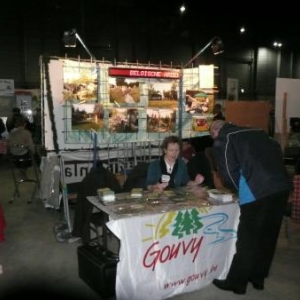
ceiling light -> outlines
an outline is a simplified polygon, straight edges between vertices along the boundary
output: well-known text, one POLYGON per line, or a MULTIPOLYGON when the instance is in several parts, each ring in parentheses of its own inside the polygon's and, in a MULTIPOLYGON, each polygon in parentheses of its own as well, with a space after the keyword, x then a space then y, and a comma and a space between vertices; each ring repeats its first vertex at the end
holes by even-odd
POLYGON ((282 43, 280 42, 276 42, 276 40, 273 44, 274 47, 277 48, 281 48, 282 47, 282 43))
POLYGON ((180 12, 183 13, 185 10, 186 9, 184 4, 182 4, 180 8, 180 12))

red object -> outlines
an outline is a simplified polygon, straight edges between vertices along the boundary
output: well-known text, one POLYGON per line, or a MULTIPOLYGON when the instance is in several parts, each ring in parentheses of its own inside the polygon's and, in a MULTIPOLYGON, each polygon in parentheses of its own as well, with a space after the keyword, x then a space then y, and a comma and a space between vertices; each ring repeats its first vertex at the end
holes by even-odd
POLYGON ((7 154, 8 141, 3 139, 1 140, 0 141, 0 154, 7 154))
POLYGON ((300 175, 295 175, 293 179, 294 189, 292 193, 291 199, 292 201, 292 218, 293 222, 300 224, 300 175))
POLYGON ((5 240, 4 235, 4 230, 6 227, 6 223, 3 212, 2 207, 0 202, 0 242, 3 242, 5 240))
POLYGON ((182 147, 181 156, 186 162, 190 160, 196 153, 196 152, 193 146, 188 142, 183 141, 185 142, 182 143, 182 147))
POLYGON ((114 76, 119 77, 117 76, 125 77, 146 78, 157 78, 174 79, 178 79, 180 78, 180 74, 179 70, 171 70, 151 69, 130 68, 112 68, 114 67, 108 69, 109 76, 114 76))

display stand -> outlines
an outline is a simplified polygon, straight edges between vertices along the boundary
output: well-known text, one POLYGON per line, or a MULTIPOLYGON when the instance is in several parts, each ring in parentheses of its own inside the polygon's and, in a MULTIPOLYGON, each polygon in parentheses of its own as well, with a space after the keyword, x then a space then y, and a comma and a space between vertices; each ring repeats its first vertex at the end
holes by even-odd
MULTIPOLYGON (((160 144, 165 137, 173 134, 177 134, 184 139, 208 135, 207 127, 200 126, 194 126, 194 121, 199 117, 197 113, 193 114, 184 109, 185 105, 183 99, 178 100, 178 87, 182 98, 186 89, 200 90, 200 71, 199 67, 188 69, 188 75, 179 72, 186 70, 175 68, 171 65, 163 68, 159 65, 147 65, 98 61, 89 61, 52 57, 41 57, 41 64, 42 118, 43 116, 42 140, 47 156, 44 160, 48 174, 42 169, 42 177, 43 185, 41 195, 46 207, 55 207, 60 200, 52 197, 59 197, 57 192, 53 193, 48 187, 53 186, 55 190, 61 184, 64 191, 65 185, 80 182, 94 165, 98 159, 114 173, 122 173, 134 167, 140 161, 148 161, 161 155, 160 144), (47 166, 48 160, 54 161, 51 156, 58 156, 57 162, 47 166), (60 169, 60 176, 64 175, 64 182, 57 179, 58 175, 56 168, 60 169), (179 79, 184 81, 184 86, 179 83, 179 79), (51 165, 53 169, 49 171, 51 165)), ((204 117, 212 118, 213 96, 209 106, 209 110, 204 117)), ((205 49, 212 43, 210 42, 205 49)))

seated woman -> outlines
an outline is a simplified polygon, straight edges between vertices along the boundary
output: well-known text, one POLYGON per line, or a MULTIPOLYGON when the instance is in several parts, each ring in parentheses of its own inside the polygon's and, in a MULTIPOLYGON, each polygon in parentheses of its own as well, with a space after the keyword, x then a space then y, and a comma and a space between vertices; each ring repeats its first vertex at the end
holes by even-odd
POLYGON ((27 153, 29 148, 29 150, 33 153, 35 152, 35 146, 30 131, 27 129, 26 124, 26 120, 22 115, 17 117, 14 124, 15 124, 15 128, 10 131, 8 138, 8 144, 9 148, 13 150, 13 155, 23 155, 27 153), (21 148, 12 149, 14 145, 23 145, 24 147, 23 149, 21 148))
POLYGON ((196 175, 194 180, 190 179, 186 165, 184 161, 180 156, 182 143, 180 138, 172 135, 165 138, 162 143, 162 147, 163 155, 158 159, 151 161, 149 165, 147 174, 146 185, 148 190, 163 190, 167 188, 176 188, 182 186, 195 186, 200 184, 204 181, 204 177, 200 174, 196 175))

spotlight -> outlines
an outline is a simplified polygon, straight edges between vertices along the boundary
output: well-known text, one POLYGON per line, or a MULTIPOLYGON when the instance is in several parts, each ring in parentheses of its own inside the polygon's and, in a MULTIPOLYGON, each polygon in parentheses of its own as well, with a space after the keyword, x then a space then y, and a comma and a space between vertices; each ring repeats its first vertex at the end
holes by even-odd
POLYGON ((71 30, 69 31, 65 31, 63 35, 63 40, 65 48, 66 47, 76 47, 76 40, 77 40, 76 36, 76 32, 75 30, 71 30))
POLYGON ((212 41, 211 44, 211 48, 212 50, 214 55, 216 55, 220 54, 224 52, 224 45, 222 41, 219 37, 215 37, 212 41))
POLYGON ((188 66, 199 56, 210 46, 214 55, 216 55, 220 54, 224 52, 224 45, 220 37, 214 37, 197 53, 196 52, 195 56, 190 59, 182 68, 184 68, 188 66))
POLYGON ((76 29, 71 29, 73 30, 66 31, 64 32, 63 37, 64 46, 67 47, 76 47, 76 41, 78 40, 83 47, 90 56, 92 60, 96 60, 95 56, 92 54, 81 38, 77 32, 76 29))

